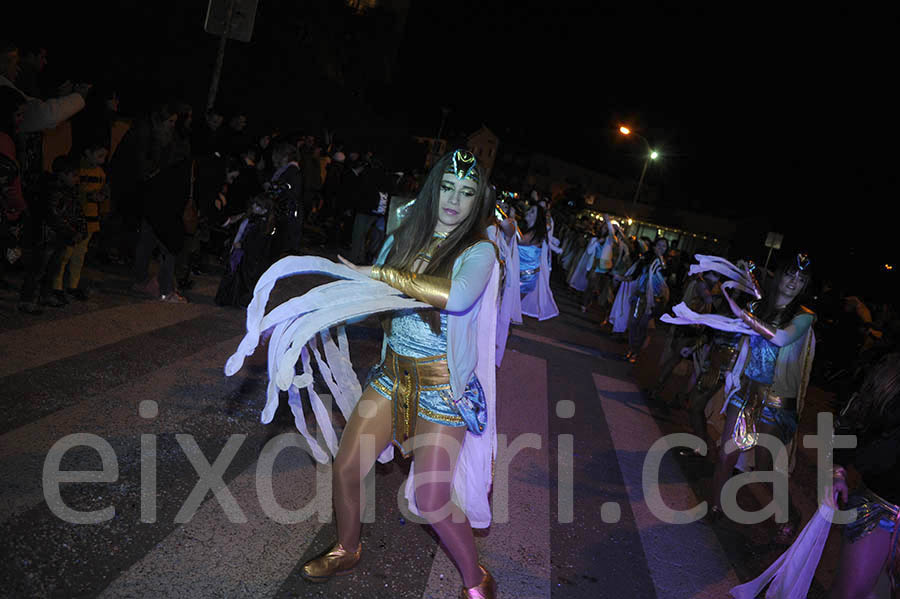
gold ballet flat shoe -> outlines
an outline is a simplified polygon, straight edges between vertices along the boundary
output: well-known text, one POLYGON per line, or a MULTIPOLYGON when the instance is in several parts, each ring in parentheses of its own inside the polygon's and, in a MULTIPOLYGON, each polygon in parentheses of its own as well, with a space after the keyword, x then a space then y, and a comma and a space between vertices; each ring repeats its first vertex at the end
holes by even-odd
POLYGON ((361 543, 353 553, 348 551, 338 542, 326 553, 306 563, 301 570, 301 575, 308 581, 318 583, 328 581, 332 576, 347 574, 356 566, 360 559, 361 553, 361 543))
POLYGON ((460 597, 462 599, 495 599, 496 595, 496 584, 493 577, 483 566, 478 565, 484 575, 481 583, 474 587, 468 588, 463 588, 460 597))

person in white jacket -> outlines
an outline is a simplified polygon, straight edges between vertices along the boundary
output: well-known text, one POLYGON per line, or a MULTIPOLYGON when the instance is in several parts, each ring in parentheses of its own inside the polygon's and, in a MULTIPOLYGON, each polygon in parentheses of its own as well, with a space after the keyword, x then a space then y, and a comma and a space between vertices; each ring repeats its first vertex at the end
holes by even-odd
POLYGON ((70 118, 85 107, 85 99, 91 87, 89 84, 81 83, 74 86, 73 92, 60 97, 43 100, 29 96, 16 87, 15 81, 19 73, 19 48, 13 44, 6 44, 0 51, 0 86, 7 86, 16 89, 25 95, 28 101, 26 106, 25 117, 21 127, 21 133, 27 133, 36 132, 54 128, 60 123, 70 118))

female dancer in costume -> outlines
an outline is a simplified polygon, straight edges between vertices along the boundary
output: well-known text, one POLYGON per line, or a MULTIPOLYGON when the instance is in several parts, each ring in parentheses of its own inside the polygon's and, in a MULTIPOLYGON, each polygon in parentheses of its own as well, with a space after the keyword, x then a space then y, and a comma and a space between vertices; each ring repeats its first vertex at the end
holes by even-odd
POLYGON ((475 433, 484 430, 486 414, 483 389, 473 370, 479 357, 476 318, 480 310, 496 311, 496 305, 480 306, 497 267, 496 248, 484 235, 495 206, 486 200, 487 176, 470 152, 458 150, 441 158, 428 176, 415 202, 409 206, 395 232, 386 240, 374 267, 359 267, 342 260, 347 266, 396 288, 408 296, 431 305, 434 309, 397 311, 386 321, 382 363, 374 371, 343 433, 334 466, 333 482, 338 541, 327 553, 303 565, 302 576, 317 583, 351 570, 360 559, 360 483, 374 464, 377 453, 393 444, 414 455, 415 505, 435 529, 461 574, 463 583, 462 597, 495 597, 495 584, 491 575, 479 564, 470 520, 451 500, 451 481, 468 430, 475 433), (364 448, 364 442, 374 439, 376 454, 364 448))
MULTIPOLYGON (((798 420, 806 390, 814 349, 813 325, 815 318, 813 313, 799 303, 799 298, 810 282, 810 260, 802 253, 791 263, 777 270, 762 301, 749 304, 748 310, 740 308, 723 287, 724 295, 732 311, 753 333, 744 340, 748 353, 740 373, 740 388, 727 402, 724 435, 731 435, 733 442, 721 442, 713 483, 713 520, 721 516, 721 491, 731 474, 741 453, 756 447, 758 434, 765 433, 776 437, 786 444, 792 441, 798 426, 798 420)), ((776 521, 785 522, 778 527, 776 542, 783 544, 789 543, 795 534, 800 512, 790 503, 788 515, 776 511, 776 521)), ((755 470, 772 471, 773 457, 767 449, 761 448, 754 452, 755 470)))
POLYGON ((587 272, 587 286, 583 295, 581 311, 585 313, 597 298, 598 293, 606 293, 610 272, 613 266, 613 251, 618 241, 617 235, 611 219, 608 214, 604 214, 603 219, 606 226, 606 235, 602 236, 595 245, 592 255, 588 257, 587 272))
POLYGON ((522 317, 519 272, 518 226, 515 217, 515 209, 502 201, 497 201, 495 191, 491 185, 487 192, 488 197, 487 202, 496 206, 495 221, 487 230, 488 237, 499 249, 502 273, 501 278, 499 308, 497 321, 496 366, 500 367, 504 355, 511 323, 522 324, 522 317))
POLYGON ((663 258, 668 249, 668 241, 664 238, 658 236, 652 247, 653 253, 647 252, 644 257, 645 265, 640 274, 632 291, 628 326, 629 350, 624 358, 634 364, 647 339, 647 332, 650 321, 662 314, 669 299, 669 292, 663 271, 665 267, 663 258))
POLYGON ((583 294, 588 286, 588 268, 591 263, 596 250, 601 243, 602 233, 596 232, 596 223, 592 222, 588 224, 587 229, 581 240, 576 257, 571 261, 571 265, 567 275, 566 281, 570 290, 579 294, 583 294))
POLYGON ((630 316, 630 301, 633 290, 637 283, 636 279, 644 265, 642 258, 643 254, 650 248, 643 240, 631 240, 631 247, 627 261, 629 265, 621 272, 614 268, 613 278, 618 284, 608 318, 614 335, 622 335, 627 329, 630 316))
MULTIPOLYGON (((704 326, 694 327, 672 327, 667 338, 667 345, 657 378, 656 385, 649 391, 649 398, 655 400, 661 399, 662 392, 675 368, 683 359, 691 355, 695 349, 699 349, 703 344, 698 342, 703 335, 704 326)), ((720 278, 720 273, 713 271, 709 271, 701 274, 693 275, 686 286, 681 300, 693 311, 702 314, 713 312, 713 292, 720 278)))
POLYGON ((849 402, 838 422, 836 433, 857 436, 857 447, 852 450, 835 450, 833 489, 826 497, 833 505, 836 494, 847 504, 846 509, 857 508, 857 519, 845 526, 838 570, 829 595, 830 599, 851 599, 869 597, 882 573, 886 570, 891 582, 893 599, 900 599, 900 470, 900 353, 885 355, 870 371, 859 391, 849 402), (852 465, 861 475, 861 484, 851 495, 848 488, 846 468, 852 465))
POLYGON ((540 320, 545 320, 557 316, 559 312, 550 287, 551 251, 548 239, 547 216, 546 211, 539 205, 533 205, 525 212, 525 225, 519 245, 520 277, 520 290, 523 295, 521 302, 522 313, 540 320))
POLYGON ((617 247, 612 268, 608 274, 608 283, 605 293, 601 297, 601 313, 603 317, 601 323, 601 327, 611 323, 611 314, 621 280, 628 271, 632 263, 630 243, 625 234, 619 226, 615 225, 617 241, 617 247))
POLYGON ((541 249, 547 235, 546 212, 539 206, 535 204, 528 208, 524 215, 524 225, 521 238, 518 242, 520 270, 520 291, 523 296, 529 294, 537 287, 541 266, 541 249))
POLYGON ((583 242, 585 223, 584 218, 576 219, 572 215, 571 220, 568 224, 564 238, 563 250, 560 262, 567 279, 574 263, 578 257, 581 249, 579 244, 583 242))

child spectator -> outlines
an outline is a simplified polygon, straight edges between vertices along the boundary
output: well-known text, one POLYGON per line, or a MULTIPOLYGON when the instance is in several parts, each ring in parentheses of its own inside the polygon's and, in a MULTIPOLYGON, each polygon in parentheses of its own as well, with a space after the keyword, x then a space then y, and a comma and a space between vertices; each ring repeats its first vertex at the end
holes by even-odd
POLYGON ((64 306, 68 302, 62 291, 53 292, 51 288, 52 279, 69 250, 88 237, 87 223, 84 218, 79 190, 80 174, 79 161, 68 156, 58 156, 53 163, 53 174, 45 173, 40 181, 37 193, 29 194, 29 205, 32 222, 31 232, 32 236, 31 258, 27 267, 18 305, 20 311, 30 314, 41 314, 41 310, 36 303, 39 295, 41 305, 56 307, 64 306))
POLYGON ((85 301, 89 298, 85 286, 80 286, 84 261, 91 239, 100 229, 100 215, 102 206, 109 207, 109 190, 106 184, 106 176, 102 166, 105 162, 108 152, 101 141, 85 145, 82 153, 79 172, 80 176, 79 191, 80 202, 87 225, 87 233, 85 237, 65 249, 53 282, 53 288, 57 297, 61 296, 65 302, 65 293, 80 301, 85 301))

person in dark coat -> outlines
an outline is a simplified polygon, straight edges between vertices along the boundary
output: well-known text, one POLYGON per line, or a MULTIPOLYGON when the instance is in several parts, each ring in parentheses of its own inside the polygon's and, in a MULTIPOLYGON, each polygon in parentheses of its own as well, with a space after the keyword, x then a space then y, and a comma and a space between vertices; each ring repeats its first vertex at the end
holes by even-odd
POLYGON ((268 189, 275 187, 280 191, 273 199, 276 217, 276 242, 273 249, 277 254, 275 259, 288 255, 298 255, 302 253, 301 244, 303 232, 304 207, 303 200, 303 184, 298 152, 295 146, 289 143, 280 143, 273 151, 273 165, 276 169, 269 182, 263 186, 268 189))
POLYGON ((139 236, 135 254, 135 290, 153 295, 164 301, 183 303, 188 301, 175 290, 175 258, 184 245, 184 207, 190 193, 191 169, 190 160, 171 161, 173 135, 177 114, 171 112, 167 105, 158 105, 144 122, 137 127, 135 142, 137 156, 138 192, 141 220, 139 236), (159 250, 160 269, 156 279, 149 278, 149 266, 154 248, 159 250))
POLYGON ((223 306, 246 307, 252 299, 255 286, 260 277, 269 266, 272 249, 273 231, 275 227, 275 204, 271 198, 278 195, 280 189, 277 184, 268 191, 253 198, 249 207, 238 223, 225 266, 225 271, 215 297, 216 304, 223 306))
POLYGON ((354 219, 352 238, 351 261, 358 264, 369 264, 368 259, 371 253, 371 246, 377 244, 379 236, 375 234, 375 239, 372 239, 373 227, 377 227, 379 220, 384 218, 386 207, 385 203, 387 190, 389 186, 388 178, 384 168, 376 159, 371 159, 370 163, 361 173, 357 193, 353 199, 354 219))

